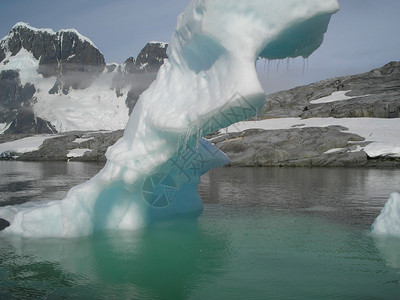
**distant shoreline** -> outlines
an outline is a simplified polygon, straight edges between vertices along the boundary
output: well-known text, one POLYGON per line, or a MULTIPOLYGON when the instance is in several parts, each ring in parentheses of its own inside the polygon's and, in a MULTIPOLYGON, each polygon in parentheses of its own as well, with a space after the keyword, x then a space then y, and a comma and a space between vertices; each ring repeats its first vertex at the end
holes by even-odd
MULTIPOLYGON (((264 133, 266 143, 275 140, 280 146, 272 144, 268 146, 276 153, 287 151, 290 144, 282 145, 283 140, 290 142, 296 137, 304 144, 301 140, 305 136, 309 137, 308 145, 314 146, 316 142, 309 138, 311 134, 320 139, 322 135, 329 139, 333 138, 337 142, 343 134, 343 142, 347 143, 349 139, 354 139, 353 135, 341 132, 338 128, 323 128, 311 127, 310 129, 298 128, 293 128, 285 130, 263 130, 251 129, 235 133, 226 134, 224 133, 208 137, 210 141, 227 154, 232 162, 226 166, 237 167, 351 167, 374 168, 400 168, 400 157, 380 156, 374 158, 368 157, 364 151, 347 152, 351 149, 341 148, 325 151, 322 147, 319 153, 311 153, 307 147, 302 150, 297 146, 295 155, 291 153, 289 159, 285 159, 283 155, 281 161, 271 156, 263 161, 260 157, 256 160, 248 159, 254 157, 257 153, 261 155, 257 138, 264 133), (243 148, 241 152, 234 153, 235 147, 243 148), (233 144, 242 141, 243 145, 233 144), (245 150, 242 145, 247 146, 245 150), (251 141, 254 137, 256 141, 251 141)), ((43 144, 39 145, 36 150, 19 153, 15 151, 4 151, 4 144, 0 144, 1 160, 16 161, 72 161, 105 163, 106 159, 105 155, 107 148, 115 143, 122 136, 123 130, 112 132, 67 132, 58 134, 23 136, 13 135, 9 138, 15 141, 7 144, 26 142, 21 144, 21 148, 28 149, 37 138, 43 139, 43 144)), ((355 144, 349 147, 356 148, 355 144)), ((264 145, 264 150, 268 148, 264 145)))

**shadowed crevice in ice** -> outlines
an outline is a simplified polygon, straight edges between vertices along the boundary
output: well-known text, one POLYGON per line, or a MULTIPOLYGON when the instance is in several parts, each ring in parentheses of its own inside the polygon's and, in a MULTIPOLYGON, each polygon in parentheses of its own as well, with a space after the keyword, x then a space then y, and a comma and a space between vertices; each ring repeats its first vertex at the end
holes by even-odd
POLYGON ((185 46, 182 50, 183 56, 188 65, 188 67, 192 70, 197 74, 202 71, 209 70, 222 54, 227 52, 218 42, 214 40, 210 37, 205 35, 199 35, 194 37, 192 41, 185 46), (204 45, 203 47, 200 45, 204 45))
POLYGON ((272 60, 277 59, 292 58, 300 56, 307 58, 314 52, 316 45, 320 46, 322 44, 327 27, 331 17, 331 14, 321 14, 302 22, 293 24, 294 25, 287 29, 274 40, 267 45, 260 54, 260 57, 272 60))
POLYGON ((226 155, 201 137, 207 134, 261 113, 265 100, 265 93, 258 79, 255 64, 260 55, 268 58, 302 56, 307 57, 320 46, 331 15, 339 9, 337 0, 290 0, 278 2, 271 0, 193 0, 178 18, 177 25, 168 48, 168 58, 161 67, 154 82, 140 97, 129 119, 122 138, 107 151, 107 162, 102 171, 86 183, 71 189, 64 200, 0 208, 0 216, 12 224, 1 233, 33 237, 70 237, 88 235, 98 230, 109 229, 137 229, 151 222, 184 214, 196 214, 202 211, 202 202, 197 192, 200 176, 212 168, 225 165, 229 160, 226 155))
POLYGON ((10 226, 10 223, 6 220, 0 218, 0 231, 1 231, 10 226))

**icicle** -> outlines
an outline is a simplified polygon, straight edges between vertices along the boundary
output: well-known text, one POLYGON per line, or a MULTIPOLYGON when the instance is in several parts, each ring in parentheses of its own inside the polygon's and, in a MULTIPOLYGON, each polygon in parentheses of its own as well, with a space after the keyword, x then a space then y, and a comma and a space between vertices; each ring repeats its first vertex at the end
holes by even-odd
POLYGON ((308 73, 309 67, 309 59, 307 56, 306 61, 306 70, 308 73))
POLYGON ((268 60, 264 59, 263 58, 264 64, 263 68, 264 72, 264 76, 266 73, 266 61, 268 60))
POLYGON ((303 76, 305 75, 305 71, 308 71, 309 66, 309 62, 308 57, 306 58, 303 57, 303 76))

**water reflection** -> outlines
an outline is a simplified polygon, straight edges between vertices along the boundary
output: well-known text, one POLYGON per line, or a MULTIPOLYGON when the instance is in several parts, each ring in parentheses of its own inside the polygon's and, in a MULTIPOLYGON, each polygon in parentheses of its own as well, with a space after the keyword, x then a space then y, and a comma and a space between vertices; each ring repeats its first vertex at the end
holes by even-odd
POLYGON ((37 240, 9 238, 1 240, 1 259, 0 263, 2 276, 1 290, 4 296, 16 295, 20 298, 52 297, 57 298, 66 294, 99 299, 114 299, 118 297, 133 299, 184 299, 189 297, 192 289, 200 283, 221 275, 224 264, 230 252, 224 231, 212 234, 198 227, 197 219, 185 219, 172 222, 157 223, 146 229, 133 232, 106 232, 83 239, 69 240, 37 240))
POLYGON ((20 204, 30 201, 51 200, 63 199, 68 191, 71 187, 86 181, 95 175, 102 168, 103 164, 75 162, 28 162, 0 161, 0 206, 20 204))
POLYGON ((379 299, 395 299, 400 291, 400 280, 397 250, 400 244, 380 240, 381 245, 370 235, 326 219, 287 211, 270 211, 268 207, 224 207, 217 204, 208 204, 200 219, 187 219, 158 223, 139 231, 110 231, 79 239, 34 239, 0 238, 0 298, 8 299, 13 296, 19 299, 46 298, 60 299, 64 297, 84 299, 208 299, 263 299, 267 294, 269 298, 322 299, 332 298, 345 299, 363 299, 369 297, 379 299))
POLYGON ((400 188, 400 170, 328 168, 222 168, 211 171, 202 177, 203 182, 199 188, 199 192, 205 203, 217 203, 227 206, 241 206, 266 207, 271 210, 278 210, 304 212, 310 215, 320 216, 343 223, 367 229, 373 222, 391 193, 400 188))
MULTIPOLYGON (((391 193, 400 190, 400 170, 391 169, 301 168, 221 168, 210 171, 202 177, 202 182, 199 187, 199 193, 206 204, 217 203, 227 206, 242 206, 267 207, 272 210, 301 211, 308 214, 325 217, 334 220, 367 229, 373 222, 391 193)), ((63 199, 70 188, 91 178, 102 168, 103 164, 72 162, 18 162, 0 161, 0 206, 19 204, 24 202, 57 199, 63 199)))
MULTIPOLYGON (((399 238, 380 236, 374 236, 374 239, 376 246, 380 251, 382 255, 387 263, 387 265, 393 268, 398 269, 400 270, 400 240, 399 238)), ((398 283, 400 284, 400 277, 398 283)))

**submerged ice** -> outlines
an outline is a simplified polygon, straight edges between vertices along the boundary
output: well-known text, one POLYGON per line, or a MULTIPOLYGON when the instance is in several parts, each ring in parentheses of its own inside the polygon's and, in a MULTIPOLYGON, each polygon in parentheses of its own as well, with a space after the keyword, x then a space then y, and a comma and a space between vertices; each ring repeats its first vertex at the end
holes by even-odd
POLYGON ((284 1, 262 0, 193 0, 178 18, 177 25, 168 48, 168 58, 160 69, 156 79, 147 91, 142 94, 128 122, 123 137, 107 151, 107 162, 103 170, 89 181, 70 190, 65 199, 0 208, 0 217, 9 220, 11 224, 3 233, 40 237, 69 237, 87 235, 101 229, 136 229, 153 221, 182 214, 197 213, 202 210, 202 202, 197 192, 200 176, 212 168, 224 165, 229 161, 226 155, 202 138, 206 134, 254 116, 263 108, 265 95, 256 73, 255 63, 258 58, 275 59, 301 56, 306 58, 322 43, 331 15, 339 9, 337 0, 288 0, 284 1))

